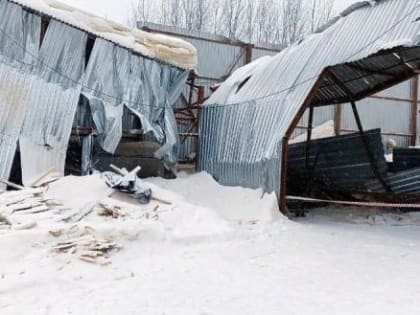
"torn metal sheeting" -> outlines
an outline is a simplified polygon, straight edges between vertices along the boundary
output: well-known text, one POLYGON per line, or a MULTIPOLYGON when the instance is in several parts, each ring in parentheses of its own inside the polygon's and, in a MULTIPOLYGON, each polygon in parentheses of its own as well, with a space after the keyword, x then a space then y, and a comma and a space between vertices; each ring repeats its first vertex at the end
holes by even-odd
MULTIPOLYGON (((0 5, 0 178, 9 178, 18 141, 20 146, 23 183, 27 184, 52 167, 63 175, 67 148, 81 93, 89 100, 91 111, 84 111, 88 116, 92 113, 100 144, 106 151, 113 153, 122 136, 122 109, 126 107, 140 118, 144 132, 153 134, 161 146, 156 154, 159 159, 163 159, 168 168, 174 167, 177 161, 177 154, 179 143, 175 118, 172 106, 180 95, 188 76, 189 70, 169 65, 158 60, 147 58, 111 42, 100 38, 94 40, 92 51, 88 51, 88 32, 61 22, 53 17, 46 17, 50 20, 47 28, 41 32, 41 16, 9 0, 3 0, 0 5)), ((89 165, 84 165, 84 171, 88 170, 89 165)), ((77 113, 78 118, 82 120, 81 113, 77 113)), ((86 160, 86 152, 82 158, 86 160)))

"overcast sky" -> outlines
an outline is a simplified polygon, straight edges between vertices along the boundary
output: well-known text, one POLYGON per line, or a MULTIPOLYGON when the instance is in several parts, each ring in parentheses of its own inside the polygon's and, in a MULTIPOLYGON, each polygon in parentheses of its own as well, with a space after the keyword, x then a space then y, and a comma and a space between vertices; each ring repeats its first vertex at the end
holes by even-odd
MULTIPOLYGON (((96 14, 125 24, 134 0, 61 0, 68 4, 96 14)), ((347 7, 351 3, 357 2, 357 0, 335 0, 335 11, 339 12, 347 7)))

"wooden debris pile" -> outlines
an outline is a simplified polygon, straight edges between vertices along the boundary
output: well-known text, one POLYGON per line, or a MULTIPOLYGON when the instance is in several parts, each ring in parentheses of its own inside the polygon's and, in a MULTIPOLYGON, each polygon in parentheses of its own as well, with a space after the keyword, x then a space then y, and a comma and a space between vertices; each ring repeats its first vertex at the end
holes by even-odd
POLYGON ((4 228, 7 227, 17 230, 30 229, 36 226, 36 221, 33 220, 33 217, 50 211, 59 209, 60 205, 57 201, 50 199, 46 199, 44 196, 45 188, 22 188, 21 190, 15 191, 7 191, 0 194, 0 227, 4 228))
POLYGON ((78 257, 81 260, 90 263, 104 266, 110 264, 109 256, 112 251, 119 251, 123 247, 112 241, 99 238, 96 232, 93 228, 89 227, 80 228, 80 227, 76 225, 67 230, 62 229, 54 231, 50 231, 50 233, 53 237, 61 239, 53 246, 53 249, 56 253, 63 254, 63 253, 78 257))

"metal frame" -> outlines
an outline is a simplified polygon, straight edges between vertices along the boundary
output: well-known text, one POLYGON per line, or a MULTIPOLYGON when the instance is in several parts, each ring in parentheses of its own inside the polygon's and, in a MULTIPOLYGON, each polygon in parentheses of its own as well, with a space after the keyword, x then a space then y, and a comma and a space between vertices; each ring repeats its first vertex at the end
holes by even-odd
MULTIPOLYGON (((279 203, 281 212, 286 215, 290 215, 287 205, 287 175, 288 157, 288 143, 291 136, 307 109, 316 106, 328 106, 351 102, 353 107, 353 111, 358 124, 359 131, 363 136, 363 129, 355 105, 355 101, 371 96, 407 80, 416 77, 413 81, 413 96, 411 101, 413 106, 412 125, 412 130, 417 129, 418 92, 418 70, 407 67, 397 75, 393 75, 390 80, 385 81, 379 84, 375 88, 365 90, 357 95, 355 95, 346 87, 345 83, 339 80, 335 75, 333 71, 334 67, 328 67, 321 73, 304 102, 288 129, 282 141, 282 159, 280 168, 281 170, 281 189, 279 194, 280 198, 279 203), (327 79, 332 80, 347 95, 347 99, 334 102, 331 104, 316 104, 315 100, 319 91, 322 87, 323 83, 327 79)), ((308 132, 307 141, 310 141, 312 127, 308 127, 308 132)), ((387 54, 388 52, 377 53, 376 56, 387 54)), ((417 137, 417 130, 412 137, 417 137)), ((381 181, 388 190, 386 183, 381 181)))

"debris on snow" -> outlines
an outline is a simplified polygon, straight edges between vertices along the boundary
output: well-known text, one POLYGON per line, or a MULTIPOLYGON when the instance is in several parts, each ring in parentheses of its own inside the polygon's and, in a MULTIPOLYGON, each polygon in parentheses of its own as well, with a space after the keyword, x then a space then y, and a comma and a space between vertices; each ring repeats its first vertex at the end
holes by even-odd
POLYGON ((77 256, 81 260, 90 263, 101 265, 106 265, 110 264, 109 257, 110 252, 122 249, 122 247, 113 241, 101 239, 96 235, 96 231, 92 228, 87 226, 82 229, 78 226, 73 226, 66 230, 50 231, 51 235, 61 239, 53 246, 53 250, 58 253, 64 253, 77 256))
POLYGON ((232 226, 251 226, 263 221, 271 221, 281 218, 275 195, 263 195, 262 191, 233 187, 222 187, 207 174, 203 173, 190 176, 182 174, 180 178, 173 180, 167 180, 156 178, 141 181, 136 174, 139 168, 130 172, 116 168, 119 174, 113 173, 97 174, 81 177, 69 176, 58 179, 47 174, 34 184, 43 186, 36 188, 24 188, 18 191, 10 191, 0 194, 0 231, 17 236, 20 230, 31 229, 38 233, 44 233, 55 239, 53 244, 48 245, 57 253, 66 254, 84 261, 100 265, 111 264, 110 253, 123 247, 119 244, 131 239, 138 239, 140 231, 144 238, 160 240, 182 240, 227 234, 233 231, 232 226), (140 203, 135 194, 146 190, 154 191, 147 202, 140 203))
POLYGON ((143 184, 141 180, 137 175, 141 169, 140 165, 130 172, 124 169, 120 169, 113 165, 110 167, 117 171, 118 175, 112 172, 106 172, 102 175, 106 184, 113 189, 116 189, 121 192, 126 193, 133 195, 136 200, 141 204, 148 204, 152 197, 152 190, 144 184, 143 184))

